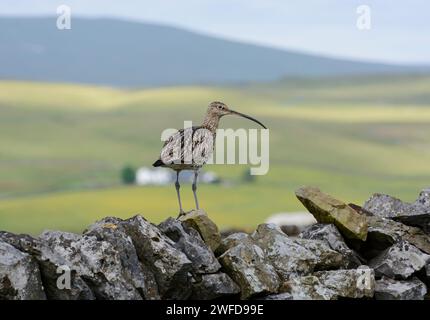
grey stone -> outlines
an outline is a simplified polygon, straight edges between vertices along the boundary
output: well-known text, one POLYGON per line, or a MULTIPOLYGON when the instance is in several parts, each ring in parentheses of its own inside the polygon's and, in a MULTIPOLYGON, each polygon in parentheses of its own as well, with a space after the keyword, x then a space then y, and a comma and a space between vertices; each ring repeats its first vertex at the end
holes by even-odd
POLYGON ((376 216, 383 218, 393 218, 398 216, 402 216, 409 215, 413 209, 412 204, 402 202, 401 200, 391 196, 383 194, 374 193, 371 198, 367 200, 363 206, 363 209, 366 210, 376 216))
POLYGON ((223 273, 217 273, 211 274, 201 275, 201 279, 193 285, 193 293, 191 298, 195 300, 209 300, 236 295, 240 293, 240 288, 227 274, 223 273))
POLYGON ((150 267, 152 272, 157 280, 159 292, 163 299, 185 299, 189 297, 191 293, 191 279, 192 263, 183 252, 175 248, 175 243, 168 237, 161 232, 157 227, 146 220, 141 216, 138 215, 122 222, 127 233, 131 238, 140 261, 145 261, 146 265, 150 267))
POLYGON ((376 281, 375 290, 375 298, 378 300, 424 300, 424 297, 427 292, 427 288, 423 282, 416 278, 407 281, 395 280, 388 278, 384 277, 381 279, 376 281))
POLYGON ((241 287, 243 297, 247 298, 269 292, 275 292, 280 281, 284 281, 293 276, 307 274, 316 270, 330 269, 342 267, 345 263, 343 256, 330 248, 328 244, 319 240, 297 239, 290 239, 278 226, 271 224, 261 224, 252 235, 242 234, 234 234, 224 239, 220 247, 226 249, 225 253, 219 259, 229 274, 241 287), (271 286, 264 286, 265 280, 270 278, 271 286))
POLYGON ((373 297, 375 285, 374 271, 366 266, 362 266, 357 269, 326 271, 317 272, 311 275, 293 278, 284 283, 282 290, 292 295, 293 300, 335 300, 339 298, 356 298, 373 297))
POLYGON ((280 280, 274 267, 266 261, 263 250, 255 244, 241 243, 227 250, 219 259, 224 268, 226 273, 238 284, 241 290, 241 298, 246 299, 259 294, 270 293, 276 293, 280 284, 280 280))
POLYGON ((0 300, 45 300, 46 298, 43 288, 39 269, 36 261, 29 255, 20 251, 11 245, 0 240, 0 300))
POLYGON ((241 243, 249 240, 249 235, 245 233, 241 232, 237 232, 239 233, 234 233, 229 235, 221 240, 221 242, 216 251, 217 256, 222 254, 229 249, 241 243))
POLYGON ((308 210, 309 212, 313 214, 316 220, 321 223, 332 223, 336 225, 341 233, 346 237, 363 241, 366 240, 367 232, 367 222, 365 216, 359 214, 353 209, 343 202, 336 199, 322 192, 318 188, 310 187, 305 187, 296 190, 296 196, 308 210))
POLYGON ((342 255, 335 251, 330 249, 328 245, 321 241, 317 240, 297 239, 295 240, 291 239, 274 224, 260 224, 257 229, 250 237, 259 247, 263 249, 265 256, 275 268, 284 281, 294 275, 308 274, 313 271, 317 266, 321 269, 335 267, 339 267, 343 265, 343 259, 342 255))
POLYGON ((128 280, 127 273, 122 264, 118 251, 107 241, 98 241, 95 236, 81 235, 71 233, 55 231, 45 231, 39 237, 55 254, 62 258, 65 266, 72 270, 83 279, 85 279, 88 285, 98 299, 125 300, 140 300, 142 298, 138 291, 128 280))
POLYGON ((274 294, 258 298, 257 300, 293 300, 293 296, 289 293, 280 293, 278 294, 274 294))
POLYGON ((424 189, 421 191, 419 196, 415 202, 415 204, 419 205, 426 208, 430 208, 430 187, 425 189, 424 189))
POLYGON ((372 216, 374 215, 370 212, 364 209, 363 207, 353 203, 348 203, 348 207, 349 206, 353 209, 358 213, 361 215, 372 216))
POLYGON ((199 232, 202 238, 207 245, 215 252, 221 242, 221 235, 217 226, 208 216, 203 210, 193 210, 182 215, 179 219, 189 226, 193 228, 199 232))
POLYGON ((369 262, 370 267, 374 268, 376 275, 380 276, 384 275, 392 278, 399 277, 406 279, 416 272, 424 268, 426 264, 430 261, 430 256, 422 252, 416 247, 405 241, 400 241, 392 246, 370 261, 369 262))
POLYGON ((372 196, 369 200, 367 200, 363 207, 364 209, 381 218, 390 218, 394 220, 399 221, 407 225, 418 227, 429 233, 430 231, 430 218, 429 189, 423 190, 417 200, 413 203, 402 202, 401 200, 391 196, 377 193, 372 196))
POLYGON ((280 229, 286 234, 289 236, 297 237, 303 229, 303 227, 302 226, 292 225, 280 225, 280 229))
POLYGON ((317 257, 311 252, 301 245, 296 243, 280 230, 280 228, 273 224, 261 224, 251 236, 252 240, 261 248, 265 258, 273 265, 284 281, 292 275, 309 273, 313 271, 318 262, 317 257))
POLYGON ((213 252, 202 239, 198 231, 177 220, 169 217, 167 220, 163 222, 158 226, 160 230, 170 238, 175 244, 176 248, 184 253, 192 263, 193 267, 193 272, 201 274, 204 273, 216 273, 221 267, 213 252))
POLYGON ((338 229, 332 224, 314 224, 314 225, 307 227, 304 231, 299 234, 299 238, 313 240, 318 240, 325 241, 330 247, 332 249, 342 254, 346 261, 345 267, 350 268, 356 268, 362 264, 363 260, 357 253, 348 247, 338 229))
POLYGON ((378 216, 368 216, 367 219, 369 227, 368 232, 368 238, 366 242, 367 245, 378 250, 383 250, 395 243, 402 240, 407 241, 429 255, 430 253, 430 237, 419 228, 408 226, 396 221, 390 219, 377 217, 378 216))
POLYGON ((419 209, 416 216, 413 215, 405 217, 399 217, 399 221, 412 226, 416 226, 421 228, 428 234, 430 234, 430 187, 421 191, 419 196, 414 203, 414 207, 419 209), (418 214, 421 210, 422 214, 418 214))
POLYGON ((0 239, 21 251, 31 255, 37 260, 43 281, 44 286, 44 290, 48 299, 63 300, 90 300, 95 299, 95 296, 88 285, 77 272, 71 269, 70 280, 70 289, 64 288, 60 289, 57 285, 57 281, 62 274, 61 272, 68 263, 64 257, 40 240, 27 235, 17 235, 6 232, 0 232, 0 239))
POLYGON ((315 269, 320 270, 334 269, 343 268, 347 266, 348 262, 341 253, 331 249, 329 245, 324 241, 320 240, 298 239, 293 239, 294 243, 298 244, 314 254, 316 256, 317 260, 315 267, 315 269))
POLYGON ((241 228, 231 227, 233 228, 225 228, 220 230, 221 239, 223 239, 233 234, 238 233, 247 233, 245 229, 241 228))
POLYGON ((85 232, 86 235, 95 236, 100 241, 106 241, 110 243, 118 253, 123 269, 124 278, 133 285, 133 286, 142 296, 145 300, 159 299, 158 286, 154 275, 151 271, 151 268, 144 263, 139 261, 138 257, 131 238, 126 232, 121 219, 112 217, 107 217, 91 225, 85 232))
POLYGON ((430 236, 430 213, 425 213, 427 214, 419 214, 406 216, 402 216, 394 218, 393 219, 393 220, 398 221, 406 225, 420 228, 421 229, 430 236))

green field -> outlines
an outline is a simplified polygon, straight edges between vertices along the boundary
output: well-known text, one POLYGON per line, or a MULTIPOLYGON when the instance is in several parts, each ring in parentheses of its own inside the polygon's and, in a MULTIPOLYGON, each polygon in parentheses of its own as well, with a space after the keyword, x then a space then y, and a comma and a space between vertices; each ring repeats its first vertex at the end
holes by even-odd
MULTIPOLYGON (((244 183, 241 179, 246 166, 210 165, 207 169, 215 171, 228 183, 224 185, 201 186, 199 193, 202 206, 217 223, 224 227, 233 226, 251 228, 275 212, 301 210, 301 206, 294 196, 294 190, 303 185, 314 185, 347 201, 361 203, 374 192, 384 192, 412 201, 419 191, 430 184, 430 76, 401 76, 394 78, 383 77, 328 80, 286 80, 274 83, 224 87, 172 87, 155 89, 129 90, 72 85, 0 81, 0 229, 35 234, 46 228, 80 231, 96 219, 109 215, 125 217, 140 213, 155 223, 178 212, 174 187, 125 187, 120 185, 119 172, 124 165, 149 166, 158 156, 161 145, 160 134, 166 128, 181 128, 185 119, 200 123, 209 101, 222 100, 235 109, 255 116, 270 128, 270 172, 265 176, 259 176, 254 183, 244 183)), ((241 119, 226 118, 221 122, 224 128, 254 127, 252 123, 241 119)), ((184 184, 182 191, 186 208, 193 208, 191 187, 184 184)))

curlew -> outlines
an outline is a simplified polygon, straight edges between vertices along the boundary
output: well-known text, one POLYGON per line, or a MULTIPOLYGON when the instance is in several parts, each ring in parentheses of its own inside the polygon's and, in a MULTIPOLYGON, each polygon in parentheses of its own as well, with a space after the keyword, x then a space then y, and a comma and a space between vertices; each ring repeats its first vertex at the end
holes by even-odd
POLYGON ((196 209, 199 209, 199 204, 197 196, 197 180, 200 168, 209 160, 214 149, 215 143, 216 131, 218 128, 221 117, 228 115, 235 115, 246 118, 257 123, 266 129, 266 127, 259 121, 245 114, 229 109, 227 105, 221 102, 217 101, 210 103, 202 125, 179 130, 169 137, 164 144, 159 159, 153 163, 153 167, 166 167, 176 171, 176 180, 175 185, 179 206, 179 216, 184 214, 181 201, 180 192, 179 174, 183 170, 190 170, 194 171, 194 176, 192 186, 196 209))

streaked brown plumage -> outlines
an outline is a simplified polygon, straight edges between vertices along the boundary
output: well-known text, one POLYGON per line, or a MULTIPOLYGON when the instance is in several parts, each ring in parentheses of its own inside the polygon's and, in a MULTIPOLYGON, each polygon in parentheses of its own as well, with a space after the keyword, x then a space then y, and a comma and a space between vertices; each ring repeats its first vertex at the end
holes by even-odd
POLYGON ((215 143, 216 132, 218 128, 221 117, 228 115, 237 115, 246 118, 259 124, 264 128, 266 128, 261 122, 247 115, 229 109, 226 104, 216 101, 209 104, 204 121, 201 126, 195 126, 191 128, 182 129, 173 134, 169 138, 164 144, 159 159, 153 163, 153 167, 167 167, 176 171, 176 180, 175 184, 180 210, 180 216, 184 213, 181 202, 180 194, 179 173, 183 170, 194 170, 194 178, 192 186, 196 207, 199 210, 199 205, 196 192, 197 188, 197 181, 199 170, 210 158, 214 148, 215 143))

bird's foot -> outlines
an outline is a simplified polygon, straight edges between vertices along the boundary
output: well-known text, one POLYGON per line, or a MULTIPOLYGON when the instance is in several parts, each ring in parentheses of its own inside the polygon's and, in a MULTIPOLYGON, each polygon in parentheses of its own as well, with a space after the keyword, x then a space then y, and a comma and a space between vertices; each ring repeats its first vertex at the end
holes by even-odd
POLYGON ((177 218, 178 219, 182 216, 186 214, 186 212, 182 210, 181 209, 177 218))

